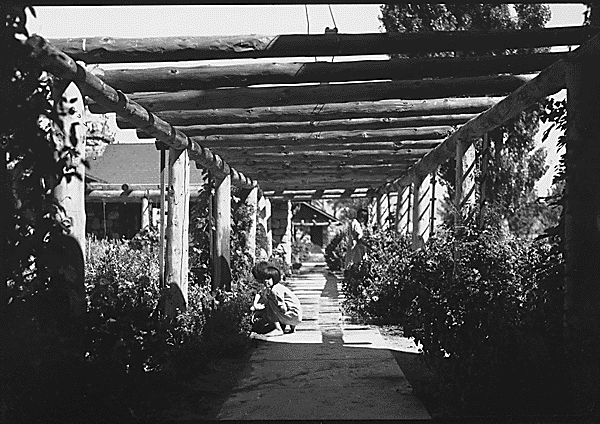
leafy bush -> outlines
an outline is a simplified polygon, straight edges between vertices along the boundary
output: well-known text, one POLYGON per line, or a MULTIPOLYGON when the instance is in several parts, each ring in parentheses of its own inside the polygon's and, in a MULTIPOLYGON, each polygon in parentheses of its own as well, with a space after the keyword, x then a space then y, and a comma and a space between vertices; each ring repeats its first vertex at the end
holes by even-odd
POLYGON ((454 412, 485 413, 497 405, 501 408, 509 404, 513 413, 529 413, 533 404, 548 406, 546 397, 558 401, 565 357, 562 335, 562 259, 554 247, 542 242, 528 242, 514 238, 493 228, 480 231, 471 227, 465 237, 459 240, 450 231, 431 238, 423 249, 412 252, 408 249, 408 242, 386 234, 377 234, 370 239, 371 249, 361 264, 352 266, 346 273, 343 285, 346 309, 364 318, 401 324, 406 337, 414 337, 422 346, 424 357, 440 379, 440 393, 452 393, 454 412), (529 399, 526 406, 519 400, 529 399))
POLYGON ((345 231, 340 231, 334 235, 325 249, 325 260, 329 269, 332 271, 338 271, 344 268, 345 257, 347 250, 347 237, 345 231))
POLYGON ((158 285, 158 264, 150 249, 131 249, 126 242, 114 241, 110 243, 103 243, 106 247, 103 254, 91 258, 86 265, 86 289, 88 297, 88 325, 86 335, 86 356, 89 362, 107 369, 113 369, 125 373, 141 373, 159 369, 162 355, 166 353, 165 334, 166 329, 161 327, 161 321, 158 312, 160 289, 158 285))
POLYGON ((89 321, 86 336, 86 356, 89 362, 101 368, 117 370, 124 374, 141 374, 153 371, 160 371, 164 366, 173 367, 186 366, 184 361, 178 359, 190 352, 205 358, 205 362, 223 352, 239 352, 241 346, 247 347, 247 337, 249 333, 249 313, 252 300, 251 288, 248 284, 239 285, 235 293, 221 292, 211 293, 210 285, 189 284, 188 309, 170 321, 160 316, 161 291, 158 285, 158 267, 156 256, 150 247, 131 249, 128 243, 119 241, 100 241, 105 251, 90 259, 87 265, 86 284, 89 300, 88 315, 89 321))
POLYGON ((410 292, 411 284, 406 284, 405 279, 410 258, 410 242, 406 236, 392 231, 384 231, 365 237, 365 241, 370 248, 360 264, 354 264, 345 271, 342 285, 345 295, 343 305, 348 312, 364 319, 376 321, 380 323, 402 323, 413 296, 410 292))

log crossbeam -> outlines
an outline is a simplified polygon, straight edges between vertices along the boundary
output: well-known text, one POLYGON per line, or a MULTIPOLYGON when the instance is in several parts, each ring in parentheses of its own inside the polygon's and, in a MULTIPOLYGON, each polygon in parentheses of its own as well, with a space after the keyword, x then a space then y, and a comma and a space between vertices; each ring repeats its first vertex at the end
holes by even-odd
POLYGON ((290 35, 243 35, 224 37, 174 37, 152 38, 119 38, 101 37, 62 39, 52 39, 52 43, 75 59, 90 63, 122 63, 251 58, 337 56, 454 51, 467 51, 480 50, 484 45, 487 50, 581 44, 596 33, 591 27, 564 27, 524 30, 478 31, 441 31, 418 33, 323 34, 319 35, 294 34, 290 35))
POLYGON ((106 83, 127 93, 138 92, 167 92, 216 88, 221 87, 243 87, 262 84, 281 84, 384 80, 395 80, 428 78, 471 77, 507 73, 515 74, 537 72, 565 56, 565 53, 543 53, 538 54, 450 58, 377 60, 341 62, 312 62, 243 64, 222 66, 168 67, 137 69, 101 69, 100 78, 106 83))
MULTIPOLYGON (((503 97, 471 97, 469 98, 441 98, 422 100, 389 100, 361 102, 336 103, 321 105, 308 105, 246 108, 204 109, 192 111, 188 110, 181 110, 158 112, 155 114, 176 126, 187 126, 210 125, 218 126, 218 133, 226 133, 221 125, 239 125, 248 127, 252 124, 262 125, 269 122, 284 125, 288 123, 307 123, 311 126, 320 125, 327 121, 346 119, 391 119, 412 118, 417 121, 426 117, 453 114, 477 114, 486 110, 500 101, 503 97)), ((120 129, 129 129, 136 127, 117 115, 117 123, 120 129)), ((235 128, 236 133, 270 132, 279 132, 272 129, 261 131, 243 131, 239 128, 235 128)), ((410 126, 424 126, 421 122, 410 126)), ((280 132, 287 132, 290 128, 286 129, 280 132)))

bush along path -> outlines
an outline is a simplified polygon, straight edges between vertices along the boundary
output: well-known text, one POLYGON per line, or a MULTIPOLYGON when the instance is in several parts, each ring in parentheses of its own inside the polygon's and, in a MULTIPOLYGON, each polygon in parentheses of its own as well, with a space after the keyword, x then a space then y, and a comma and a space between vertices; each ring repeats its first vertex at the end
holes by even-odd
MULTIPOLYGON (((341 313, 341 280, 335 275, 327 271, 323 263, 305 263, 298 274, 287 280, 287 284, 299 297, 303 305, 304 318, 294 333, 256 341, 257 345, 239 382, 221 408, 217 418, 228 420, 309 420, 388 419, 393 420, 430 418, 428 413, 413 393, 410 385, 390 353, 384 340, 376 329, 369 326, 354 324, 341 313)), ((407 349, 417 350, 415 346, 407 344, 407 349)))
POLYGON ((564 374, 567 361, 562 331, 563 279, 563 260, 554 243, 545 240, 529 241, 518 239, 489 224, 484 230, 469 228, 466 235, 458 241, 450 231, 440 230, 436 236, 431 238, 423 249, 412 251, 406 238, 393 232, 377 232, 368 240, 371 249, 363 261, 346 271, 342 287, 345 295, 344 306, 352 315, 366 321, 389 325, 386 336, 393 337, 395 333, 414 338, 422 346, 424 358, 436 380, 423 387, 427 398, 436 398, 435 414, 457 418, 478 417, 511 417, 529 419, 533 417, 556 417, 568 415, 569 393, 565 393, 564 374))

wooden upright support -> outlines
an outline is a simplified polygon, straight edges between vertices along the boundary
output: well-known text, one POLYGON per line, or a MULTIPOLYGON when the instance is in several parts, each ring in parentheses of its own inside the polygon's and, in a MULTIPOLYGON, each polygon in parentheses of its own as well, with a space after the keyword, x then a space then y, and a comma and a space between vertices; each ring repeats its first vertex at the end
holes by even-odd
POLYGON ((257 227, 256 232, 257 234, 258 252, 257 260, 264 260, 268 259, 267 234, 268 227, 267 223, 266 198, 260 190, 258 195, 259 195, 257 206, 257 227))
POLYGON ((231 262, 230 253, 231 219, 231 178, 228 174, 227 176, 215 179, 215 192, 213 210, 215 222, 215 231, 213 257, 213 288, 218 287, 228 291, 231 291, 231 262))
POLYGON ((247 241, 247 248, 253 262, 257 261, 256 260, 256 239, 257 227, 258 205, 258 187, 254 187, 248 191, 245 200, 245 204, 252 210, 251 213, 250 226, 248 230, 247 241))
POLYGON ((412 248, 415 250, 422 248, 429 237, 429 230, 428 230, 430 222, 429 216, 430 210, 430 186, 428 178, 415 178, 413 183, 412 204, 412 248))
POLYGON ((168 160, 169 167, 168 184, 168 205, 166 235, 165 272, 165 282, 170 294, 167 298, 165 312, 167 316, 174 316, 177 309, 185 310, 188 298, 188 259, 189 243, 188 239, 189 223, 189 199, 190 195, 189 182, 190 171, 189 166, 189 159, 187 150, 181 150, 169 149, 168 160))
POLYGON ((385 230, 389 228, 389 202, 388 195, 384 193, 378 193, 376 197, 377 228, 381 230, 385 230))
POLYGON ((479 202, 479 228, 483 228, 486 211, 487 204, 488 200, 488 190, 489 182, 488 167, 490 152, 489 134, 487 133, 483 135, 482 143, 481 164, 481 184, 479 202))
POLYGON ((436 209, 436 196, 437 174, 437 170, 431 174, 430 179, 430 204, 429 221, 430 219, 429 228, 429 236, 432 237, 435 231, 436 209))
POLYGON ((410 198, 411 194, 411 186, 403 186, 398 189, 397 199, 396 216, 396 231, 402 234, 409 234, 410 230, 409 224, 410 220, 411 210, 410 206, 411 202, 410 198))
POLYGON ((150 226, 150 204, 149 199, 147 196, 143 196, 141 200, 141 222, 140 229, 144 229, 150 226))
POLYGON ((455 227, 459 233, 463 231, 463 227, 470 221, 475 211, 473 207, 475 195, 475 182, 474 178, 475 156, 475 147, 470 143, 466 143, 459 139, 456 145, 456 162, 455 193, 454 205, 455 207, 455 227))
POLYGON ((271 258, 273 251, 273 237, 271 220, 271 201, 267 198, 265 198, 265 212, 266 232, 267 258, 271 258))
MULTIPOLYGON (((86 128, 84 124, 85 107, 82 95, 76 84, 71 81, 63 91, 54 93, 55 101, 55 108, 58 114, 58 126, 55 141, 59 152, 64 148, 73 148, 78 153, 70 158, 75 169, 69 170, 70 176, 65 176, 54 189, 54 194, 56 198, 65 209, 63 219, 70 227, 70 233, 77 241, 85 257, 85 231, 86 225, 85 202, 85 167, 82 161, 85 157, 85 142, 86 128), (73 172, 79 174, 81 179, 74 176, 73 172)), ((63 84, 57 91, 64 87, 63 84)))
POLYGON ((598 265, 600 261, 600 151, 597 146, 600 141, 600 127, 597 122, 600 115, 600 87, 597 81, 597 55, 578 58, 569 64, 567 72, 567 105, 568 115, 566 153, 565 251, 565 297, 567 333, 569 337, 571 370, 571 388, 578 412, 592 414, 596 411, 600 394, 600 300, 600 286, 598 276, 598 265))

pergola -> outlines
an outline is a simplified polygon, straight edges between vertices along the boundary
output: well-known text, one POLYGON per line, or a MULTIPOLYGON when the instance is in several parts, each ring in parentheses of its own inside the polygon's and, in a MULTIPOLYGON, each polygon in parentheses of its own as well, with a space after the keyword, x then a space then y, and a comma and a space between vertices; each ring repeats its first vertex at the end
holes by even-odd
MULTIPOLYGON (((386 225, 383 212, 391 194, 397 197, 395 228, 412 234, 415 249, 423 245, 431 224, 431 192, 428 178, 448 159, 457 162, 456 207, 461 212, 473 198, 474 141, 486 138, 486 134, 544 98, 567 87, 569 98, 569 145, 567 166, 571 166, 567 186, 566 244, 568 249, 567 296, 581 322, 594 322, 598 301, 597 276, 586 270, 600 263, 600 240, 597 219, 600 208, 600 179, 593 144, 598 137, 599 90, 593 68, 600 51, 600 37, 595 26, 531 30, 476 32, 467 31, 408 34, 344 34, 213 37, 175 37, 152 39, 120 39, 102 38, 46 40, 36 34, 26 41, 33 49, 33 54, 51 74, 76 83, 94 113, 116 112, 121 128, 136 128, 140 135, 157 138, 156 147, 169 152, 161 171, 168 170, 165 283, 180 290, 185 300, 187 289, 187 237, 189 159, 209 171, 216 185, 213 213, 216 221, 214 282, 229 288, 229 233, 231 184, 246 189, 246 201, 259 209, 270 209, 270 201, 376 196, 379 224, 386 225), (574 52, 500 56, 301 63, 277 62, 280 57, 339 56, 503 49, 580 45, 574 52), (91 70, 87 64, 208 60, 229 60, 242 58, 273 58, 271 63, 132 69, 91 70)), ((290 216, 289 208, 276 210, 283 221, 290 216)), ((133 194, 150 187, 129 187, 133 194)), ((457 224, 469 218, 458 212, 457 224)), ((91 190, 116 189, 99 185, 91 190)), ((270 1, 282 4, 296 1, 270 1)))

